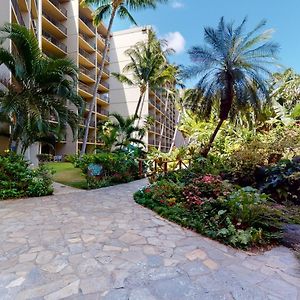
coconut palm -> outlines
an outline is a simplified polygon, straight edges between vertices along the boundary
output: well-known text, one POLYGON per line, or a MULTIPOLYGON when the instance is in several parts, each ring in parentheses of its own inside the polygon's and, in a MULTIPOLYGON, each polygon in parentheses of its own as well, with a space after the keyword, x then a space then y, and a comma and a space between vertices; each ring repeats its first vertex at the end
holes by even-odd
POLYGON ((19 144, 23 152, 33 143, 40 140, 45 140, 51 135, 60 136, 68 124, 75 135, 79 118, 77 112, 70 109, 66 106, 67 100, 74 105, 74 110, 82 109, 83 101, 76 93, 77 73, 77 69, 73 62, 68 59, 56 59, 47 57, 43 55, 39 47, 38 42, 34 34, 24 27, 17 24, 6 24, 0 29, 1 41, 1 45, 7 40, 10 40, 12 44, 12 52, 1 46, 0 48, 0 65, 5 65, 11 73, 11 80, 6 82, 2 82, 2 90, 0 96, 0 116, 11 124, 10 146, 14 146, 15 150, 19 144))
MULTIPOLYGON (((177 86, 184 87, 183 83, 181 79, 181 71, 179 66, 170 64, 167 69, 168 73, 165 81, 166 86, 164 110, 164 115, 166 115, 169 107, 169 103, 171 102, 175 103, 177 96, 178 98, 178 91, 177 86)), ((161 131, 159 137, 159 141, 158 150, 161 150, 162 140, 166 127, 164 123, 162 124, 161 125, 161 131)))
POLYGON ((144 42, 139 42, 125 52, 129 56, 130 62, 123 69, 123 74, 117 73, 112 73, 119 81, 128 85, 131 86, 139 87, 140 93, 134 116, 137 118, 141 109, 146 92, 148 88, 152 90, 160 89, 163 90, 162 88, 170 77, 170 70, 171 66, 167 63, 166 56, 173 50, 169 49, 163 50, 166 46, 166 42, 158 40, 153 32, 150 30, 148 40, 144 42), (126 73, 130 73, 131 75, 127 77, 126 73))
POLYGON ((96 28, 104 19, 108 17, 109 21, 107 30, 107 34, 105 40, 105 44, 102 61, 100 67, 93 92, 93 98, 91 102, 89 111, 88 116, 86 120, 86 125, 84 137, 81 151, 81 155, 85 154, 89 131, 89 124, 91 123, 92 111, 96 101, 98 87, 101 80, 104 68, 105 60, 107 56, 109 44, 110 36, 112 28, 113 23, 116 16, 120 17, 121 20, 126 18, 134 24, 137 25, 133 17, 129 11, 135 11, 143 9, 150 8, 155 9, 158 4, 167 2, 167 0, 101 0, 82 0, 81 3, 82 6, 95 6, 97 7, 94 13, 93 21, 96 28))
POLYGON ((205 47, 197 46, 190 49, 189 54, 193 65, 187 68, 185 73, 189 77, 199 77, 200 79, 197 84, 197 89, 201 91, 202 97, 198 97, 197 101, 190 103, 190 107, 200 115, 206 118, 210 116, 213 106, 217 104, 219 111, 219 120, 207 146, 203 151, 203 155, 207 156, 217 134, 224 121, 236 112, 246 105, 250 105, 254 110, 259 110, 262 102, 261 99, 268 99, 268 84, 267 80, 270 75, 269 66, 275 63, 276 55, 278 49, 278 45, 270 41, 272 30, 268 30, 260 34, 261 29, 265 26, 266 22, 262 20, 250 33, 245 33, 246 18, 241 24, 235 27, 233 23, 226 24, 222 17, 217 28, 205 27, 204 32, 205 47))

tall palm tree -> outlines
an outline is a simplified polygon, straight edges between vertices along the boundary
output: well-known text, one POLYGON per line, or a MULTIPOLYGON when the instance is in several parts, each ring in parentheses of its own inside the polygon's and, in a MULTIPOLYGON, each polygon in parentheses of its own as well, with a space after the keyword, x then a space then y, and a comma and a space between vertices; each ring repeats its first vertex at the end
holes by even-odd
POLYGON ((175 94, 175 103, 177 111, 177 115, 176 124, 171 144, 169 151, 169 155, 171 153, 175 145, 176 138, 178 133, 180 124, 181 124, 182 118, 186 111, 185 109, 186 103, 193 102, 192 97, 194 97, 195 90, 193 89, 187 89, 183 91, 175 94))
POLYGON ((3 82, 0 97, 0 118, 7 120, 11 124, 10 146, 14 145, 14 149, 20 144, 23 154, 29 145, 40 140, 44 140, 51 135, 60 135, 65 129, 68 124, 75 135, 79 118, 77 112, 70 109, 66 106, 67 101, 75 105, 76 110, 82 109, 83 101, 77 94, 76 90, 77 78, 77 68, 71 60, 50 58, 43 55, 39 47, 38 42, 34 34, 29 30, 24 27, 17 24, 6 24, 0 30, 1 37, 0 41, 2 46, 4 41, 10 40, 12 44, 12 52, 1 46, 0 47, 0 65, 5 65, 11 73, 11 81, 3 82))
POLYGON ((123 69, 123 74, 117 73, 112 73, 119 81, 130 86, 139 86, 140 94, 134 115, 136 119, 139 115, 147 89, 155 90, 164 86, 170 76, 170 66, 167 62, 166 57, 173 50, 169 49, 163 50, 167 42, 158 40, 155 34, 150 30, 148 40, 144 42, 139 42, 125 52, 130 57, 130 62, 123 69), (130 76, 124 75, 130 72, 130 76))
POLYGON ((133 24, 137 25, 133 17, 130 13, 129 10, 136 11, 142 9, 150 8, 155 9, 158 3, 164 3, 169 0, 82 0, 81 3, 82 6, 97 6, 94 15, 93 21, 95 26, 99 26, 100 22, 109 17, 108 27, 107 31, 107 35, 105 39, 105 45, 102 57, 102 61, 100 67, 97 77, 93 92, 93 98, 91 102, 89 111, 88 116, 86 120, 86 124, 84 137, 81 151, 81 155, 85 154, 89 131, 89 125, 91 121, 92 111, 96 101, 98 87, 101 80, 105 62, 108 53, 109 41, 113 23, 116 16, 118 16, 122 19, 128 18, 133 24))
MULTIPOLYGON (((166 95, 164 107, 164 115, 166 115, 168 110, 170 101, 176 102, 175 101, 175 100, 178 95, 177 85, 178 87, 179 85, 182 89, 184 87, 183 83, 181 79, 181 71, 179 66, 170 64, 167 68, 168 73, 165 81, 166 87, 166 91, 165 93, 166 95)), ((162 139, 166 127, 164 123, 162 124, 161 125, 161 129, 159 137, 159 141, 158 150, 161 151, 162 139)))
POLYGON ((262 33, 259 31, 266 25, 265 21, 260 22, 251 32, 245 33, 246 18, 235 28, 233 23, 226 24, 222 17, 217 28, 206 27, 204 30, 204 39, 207 45, 194 47, 189 51, 190 59, 194 64, 186 69, 186 75, 189 77, 201 77, 196 88, 201 91, 202 96, 197 98, 195 102, 191 103, 191 108, 204 117, 209 117, 214 104, 217 104, 219 111, 219 120, 207 146, 203 151, 203 155, 207 156, 217 134, 224 121, 237 109, 239 109, 245 105, 250 105, 256 110, 260 110, 261 98, 268 99, 268 85, 267 78, 271 75, 268 66, 274 64, 278 50, 278 45, 269 41, 272 31, 268 30, 262 33))

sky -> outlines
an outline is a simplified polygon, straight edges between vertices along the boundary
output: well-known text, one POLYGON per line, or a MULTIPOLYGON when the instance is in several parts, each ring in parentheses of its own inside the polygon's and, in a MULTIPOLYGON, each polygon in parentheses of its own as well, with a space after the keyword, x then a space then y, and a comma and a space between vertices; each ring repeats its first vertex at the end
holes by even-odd
MULTIPOLYGON (((221 17, 224 16, 226 21, 233 21, 238 25, 246 16, 248 20, 246 29, 250 30, 263 19, 267 20, 266 29, 274 28, 274 32, 272 40, 278 43, 280 47, 279 58, 279 62, 285 67, 292 67, 296 72, 300 73, 300 0, 211 0, 207 1, 199 0, 169 0, 169 4, 160 4, 155 11, 150 9, 132 13, 139 26, 152 25, 160 38, 168 39, 169 45, 177 52, 169 58, 171 62, 186 66, 190 64, 189 56, 187 52, 192 46, 203 45, 203 31, 204 27, 209 26, 216 27, 221 17)), ((114 24, 114 31, 126 29, 132 26, 129 22, 117 19, 114 24)), ((187 84, 193 85, 194 81, 187 84)))

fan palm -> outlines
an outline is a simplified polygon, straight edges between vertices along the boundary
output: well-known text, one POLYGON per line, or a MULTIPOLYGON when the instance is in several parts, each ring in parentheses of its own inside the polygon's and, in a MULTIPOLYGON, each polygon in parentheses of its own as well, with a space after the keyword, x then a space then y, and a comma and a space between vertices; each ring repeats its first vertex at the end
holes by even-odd
POLYGON ((43 140, 51 135, 60 135, 65 129, 68 124, 72 130, 74 136, 75 135, 79 118, 77 112, 72 110, 67 107, 67 102, 74 104, 76 110, 82 108, 83 102, 76 92, 77 74, 77 69, 73 62, 68 59, 56 59, 47 57, 43 55, 39 47, 38 42, 34 34, 24 27, 17 24, 6 24, 0 29, 1 39, 1 45, 5 40, 10 40, 12 44, 12 53, 3 47, 0 47, 0 65, 5 65, 11 73, 11 82, 3 82, 3 87, 0 96, 0 118, 8 120, 11 126, 10 146, 15 145, 14 149, 21 142, 23 154, 29 145, 39 140, 43 140))
POLYGON ((219 121, 213 133, 207 146, 203 151, 203 155, 207 156, 217 134, 224 121, 243 107, 249 105, 255 110, 259 110, 261 105, 261 99, 268 99, 268 84, 267 79, 270 75, 269 66, 275 63, 276 55, 278 49, 278 45, 269 41, 271 36, 272 30, 268 30, 262 33, 259 31, 265 26, 266 22, 262 21, 250 33, 245 33, 245 29, 246 19, 239 25, 235 28, 233 23, 226 24, 222 17, 217 28, 208 27, 204 29, 204 38, 207 45, 203 47, 198 46, 194 47, 189 51, 190 59, 194 64, 186 69, 186 75, 189 77, 201 77, 196 88, 201 92, 194 102, 190 103, 190 107, 200 115, 206 118, 210 116, 213 106, 217 104, 219 111, 219 121))
POLYGON ((121 20, 126 18, 134 24, 137 25, 133 17, 130 13, 129 10, 136 11, 142 9, 150 8, 155 9, 158 3, 164 3, 168 0, 82 0, 81 3, 82 6, 95 6, 97 7, 95 11, 93 20, 96 27, 99 26, 100 22, 108 17, 109 21, 107 30, 107 34, 105 40, 105 44, 102 61, 100 67, 93 92, 93 98, 91 102, 90 107, 89 113, 86 121, 86 125, 84 137, 81 151, 81 155, 85 154, 89 131, 89 125, 91 121, 92 112, 92 108, 95 104, 97 96, 97 92, 104 68, 105 60, 107 56, 109 44, 109 41, 113 23, 116 16, 119 16, 121 20))
POLYGON ((119 81, 130 86, 135 86, 139 87, 140 93, 134 116, 137 118, 146 92, 148 87, 152 90, 161 89, 170 77, 170 70, 171 66, 167 64, 166 55, 173 51, 170 49, 162 50, 166 45, 165 41, 161 41, 157 39, 154 33, 150 31, 148 40, 144 42, 139 42, 125 52, 130 57, 130 62, 123 69, 123 74, 117 73, 112 73, 119 81), (130 73, 130 76, 126 76, 125 73, 130 73))

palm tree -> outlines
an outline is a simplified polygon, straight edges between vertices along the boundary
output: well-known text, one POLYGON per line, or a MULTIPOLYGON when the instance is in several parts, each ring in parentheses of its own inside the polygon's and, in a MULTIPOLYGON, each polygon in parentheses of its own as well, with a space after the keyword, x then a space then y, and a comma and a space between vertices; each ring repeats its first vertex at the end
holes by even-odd
POLYGON ((144 142, 142 140, 144 136, 145 132, 144 128, 136 126, 135 123, 137 118, 133 117, 129 117, 125 118, 118 113, 114 113, 110 115, 111 119, 103 124, 99 124, 99 132, 98 134, 104 145, 103 149, 105 150, 112 151, 118 149, 122 150, 126 149, 130 145, 140 145, 144 146, 144 142))
POLYGON ((121 115, 117 113, 114 113, 110 115, 113 117, 113 121, 111 124, 111 128, 115 128, 117 130, 118 134, 116 143, 116 147, 120 148, 121 149, 127 148, 130 144, 143 145, 145 144, 142 140, 144 136, 145 132, 143 128, 136 126, 135 123, 137 118, 133 116, 134 117, 129 117, 125 118, 121 116, 121 115))
MULTIPOLYGON (((169 106, 169 102, 171 101, 175 102, 176 97, 178 96, 178 92, 177 88, 178 84, 182 89, 184 87, 183 83, 181 79, 181 71, 179 67, 179 66, 170 64, 167 68, 168 74, 167 72, 166 83, 166 90, 165 94, 166 94, 164 109, 164 114, 165 116, 167 114, 167 110, 169 106)), ((164 122, 161 126, 161 131, 159 137, 159 144, 158 148, 159 152, 161 150, 162 138, 164 134, 165 128, 166 128, 164 122)))
POLYGON ((5 65, 11 73, 11 80, 6 82, 2 82, 2 90, 0 96, 0 118, 8 121, 11 126, 10 147, 16 149, 20 143, 22 154, 34 142, 47 139, 50 135, 61 135, 68 124, 75 135, 77 129, 77 125, 80 119, 76 111, 69 109, 66 104, 68 101, 74 105, 75 110, 82 109, 83 103, 82 99, 78 96, 76 91, 77 77, 77 69, 73 62, 68 59, 56 59, 47 57, 43 55, 39 47, 38 42, 34 34, 24 27, 17 24, 7 24, 0 28, 1 40, 1 45, 5 40, 10 40, 12 44, 12 53, 3 47, 0 47, 0 65, 5 65))
POLYGON ((153 32, 150 31, 148 40, 145 42, 139 42, 135 45, 126 51, 126 53, 132 61, 123 68, 123 74, 116 73, 112 73, 119 81, 130 86, 135 86, 139 87, 140 93, 136 109, 134 115, 136 119, 139 115, 139 112, 141 108, 147 89, 155 90, 159 88, 162 89, 162 88, 169 78, 170 74, 170 65, 167 64, 166 56, 172 51, 171 49, 161 50, 166 46, 166 42, 158 40, 153 32), (130 77, 125 75, 124 73, 131 73, 130 77))
POLYGON ((246 19, 239 25, 235 28, 233 23, 226 24, 222 17, 217 28, 206 27, 204 30, 204 38, 207 45, 203 47, 197 46, 192 48, 189 52, 190 58, 194 64, 186 69, 186 76, 191 77, 201 77, 196 87, 201 92, 202 96, 197 98, 195 102, 191 103, 190 107, 200 115, 206 118, 210 116, 213 106, 217 104, 219 111, 219 120, 207 146, 203 151, 203 155, 207 156, 217 134, 224 121, 232 114, 246 105, 250 105, 255 110, 259 110, 261 105, 261 98, 268 99, 268 85, 267 78, 271 75, 268 67, 274 63, 278 49, 278 45, 269 41, 272 31, 270 30, 260 33, 259 32, 266 23, 265 21, 260 22, 251 32, 245 33, 245 29, 246 19))
POLYGON ((175 145, 176 137, 178 133, 180 124, 181 124, 182 118, 185 114, 186 112, 185 107, 186 103, 193 102, 192 97, 194 97, 195 91, 194 89, 187 89, 182 92, 180 94, 180 92, 175 94, 175 103, 178 114, 177 117, 176 124, 172 140, 171 145, 169 150, 169 154, 171 153, 175 145))
POLYGON ((105 39, 105 45, 102 60, 93 92, 93 98, 91 102, 89 112, 87 117, 84 137, 81 151, 81 155, 85 154, 89 131, 89 125, 91 121, 92 111, 96 101, 98 87, 101 80, 102 74, 104 69, 105 59, 106 59, 109 45, 109 41, 113 23, 116 16, 118 16, 122 19, 126 18, 134 24, 136 25, 136 23, 129 11, 131 10, 136 11, 141 9, 150 8, 155 9, 158 3, 164 3, 168 1, 166 0, 104 0, 82 0, 81 3, 82 6, 97 6, 94 15, 93 22, 96 27, 107 17, 109 17, 108 29, 107 30, 107 35, 105 39))

